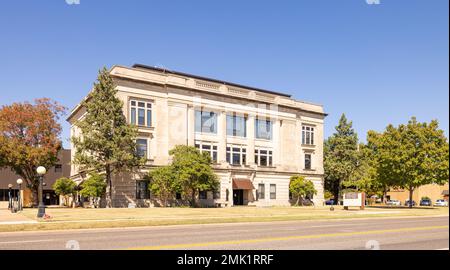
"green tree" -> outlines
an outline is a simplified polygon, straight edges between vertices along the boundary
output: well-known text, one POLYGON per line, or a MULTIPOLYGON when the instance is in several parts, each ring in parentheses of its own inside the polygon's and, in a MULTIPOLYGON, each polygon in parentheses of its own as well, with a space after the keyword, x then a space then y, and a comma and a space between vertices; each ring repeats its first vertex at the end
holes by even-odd
POLYGON ((100 198, 105 194, 107 186, 106 182, 104 177, 96 173, 92 173, 89 178, 86 179, 81 185, 80 195, 84 197, 88 197, 94 200, 94 206, 98 206, 100 198))
POLYGON ((306 196, 313 195, 317 194, 317 190, 315 189, 314 185, 311 181, 307 180, 302 176, 293 176, 290 178, 290 182, 289 189, 293 196, 297 197, 297 200, 295 205, 299 205, 299 201, 302 206, 306 197, 306 196))
POLYGON ((37 166, 43 166, 48 169, 54 166, 58 161, 58 153, 62 147, 60 136, 62 127, 58 122, 60 117, 65 113, 66 108, 57 103, 46 98, 35 100, 34 104, 26 102, 2 106, 0 109, 0 166, 7 167, 11 169, 24 180, 26 187, 31 189, 33 205, 37 206, 38 202, 38 198, 37 194, 39 185, 39 179, 36 170, 37 166))
POLYGON ((190 197, 190 202, 191 206, 196 207, 198 203, 196 199, 199 191, 217 190, 219 187, 219 181, 211 166, 211 157, 205 153, 202 154, 199 150, 192 146, 178 145, 168 153, 173 156, 172 168, 175 173, 178 184, 182 190, 182 194, 190 197))
POLYGON ((377 172, 380 178, 390 186, 404 188, 409 190, 409 198, 412 202, 413 193, 415 189, 423 185, 434 183, 439 184, 443 184, 449 180, 449 145, 443 131, 438 128, 438 123, 435 119, 429 123, 419 123, 414 116, 410 120, 406 125, 402 124, 397 127, 389 125, 383 133, 379 135, 375 141, 377 150, 376 157, 378 165, 377 172))
POLYGON ((55 191, 56 194, 59 195, 63 196, 65 201, 63 205, 69 206, 69 201, 70 197, 74 195, 76 186, 76 183, 72 180, 68 178, 64 177, 63 177, 56 180, 52 187, 55 191))
POLYGON ((94 85, 94 89, 82 103, 82 105, 86 110, 85 117, 74 124, 81 130, 81 135, 76 137, 72 137, 72 141, 75 149, 75 153, 73 163, 79 165, 81 170, 89 170, 93 169, 105 173, 107 185, 106 203, 107 207, 112 207, 112 177, 115 172, 119 172, 128 171, 139 166, 143 161, 137 156, 136 149, 136 141, 137 131, 136 127, 127 123, 123 110, 123 102, 116 96, 117 92, 113 79, 104 67, 99 73, 97 81, 94 85))
POLYGON ((324 195, 324 199, 327 200, 331 199, 335 196, 329 191, 325 190, 324 195))
POLYGON ((333 193, 336 201, 338 201, 343 182, 348 181, 358 166, 358 138, 356 133, 352 127, 352 122, 348 122, 344 114, 342 114, 337 127, 336 125, 336 132, 324 142, 324 160, 325 182, 325 189, 333 193))
POLYGON ((355 169, 348 179, 343 181, 342 184, 343 188, 351 188, 355 191, 360 192, 365 192, 369 198, 372 195, 382 195, 384 190, 386 190, 383 184, 379 179, 376 170, 376 161, 374 157, 374 151, 372 146, 370 143, 366 145, 361 143, 358 148, 357 155, 357 160, 355 169))
POLYGON ((168 200, 174 196, 175 192, 181 191, 179 184, 179 181, 177 181, 177 175, 174 170, 173 166, 163 166, 165 167, 160 167, 153 170, 149 172, 147 178, 150 182, 149 189, 151 193, 157 196, 162 202, 162 204, 165 208, 168 204, 168 200))

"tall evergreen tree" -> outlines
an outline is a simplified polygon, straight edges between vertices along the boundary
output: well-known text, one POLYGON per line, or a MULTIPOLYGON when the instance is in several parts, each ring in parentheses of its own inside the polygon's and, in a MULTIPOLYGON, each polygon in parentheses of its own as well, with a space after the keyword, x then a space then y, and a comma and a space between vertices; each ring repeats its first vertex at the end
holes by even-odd
POLYGON ((336 132, 324 142, 324 160, 325 182, 325 189, 326 189, 333 193, 336 201, 338 201, 343 182, 348 181, 358 166, 358 138, 356 133, 352 127, 352 121, 348 122, 345 114, 342 114, 337 127, 336 125, 336 132))
POLYGON ((106 199, 107 207, 112 207, 112 177, 114 173, 130 170, 140 165, 142 161, 137 155, 136 150, 136 141, 137 131, 136 127, 127 123, 123 110, 123 102, 116 96, 117 92, 113 79, 105 67, 99 73, 97 81, 94 85, 94 89, 82 103, 82 105, 86 110, 85 116, 74 124, 81 130, 81 135, 72 137, 72 141, 75 148, 74 164, 79 165, 81 170, 90 170, 94 169, 99 172, 104 173, 107 185, 106 199))

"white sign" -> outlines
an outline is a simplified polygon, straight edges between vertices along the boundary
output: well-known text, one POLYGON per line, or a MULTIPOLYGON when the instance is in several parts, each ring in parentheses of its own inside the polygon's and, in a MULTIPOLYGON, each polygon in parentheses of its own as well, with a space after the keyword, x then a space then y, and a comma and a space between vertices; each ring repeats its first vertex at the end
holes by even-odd
POLYGON ((349 207, 351 206, 356 207, 360 207, 364 206, 364 204, 363 193, 351 192, 347 193, 345 193, 344 196, 343 206, 345 207, 345 206, 349 207))

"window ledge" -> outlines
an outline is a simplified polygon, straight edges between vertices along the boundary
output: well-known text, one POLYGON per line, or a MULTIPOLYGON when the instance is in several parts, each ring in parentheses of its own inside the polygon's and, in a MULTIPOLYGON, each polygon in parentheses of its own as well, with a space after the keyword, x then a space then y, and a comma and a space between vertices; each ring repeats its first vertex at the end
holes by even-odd
POLYGON ((212 136, 216 136, 218 135, 217 131, 216 133, 210 132, 197 132, 196 130, 195 135, 201 135, 212 136))
POLYGON ((316 145, 314 144, 301 144, 302 147, 316 147, 316 145))
POLYGON ((255 140, 258 141, 269 142, 273 142, 273 140, 272 139, 268 139, 260 138, 255 137, 255 140))
POLYGON ((156 128, 153 126, 150 127, 146 126, 134 125, 139 129, 150 130, 152 131, 156 128))
POLYGON ((236 139, 246 140, 248 139, 247 136, 241 136, 227 135, 227 138, 236 139))

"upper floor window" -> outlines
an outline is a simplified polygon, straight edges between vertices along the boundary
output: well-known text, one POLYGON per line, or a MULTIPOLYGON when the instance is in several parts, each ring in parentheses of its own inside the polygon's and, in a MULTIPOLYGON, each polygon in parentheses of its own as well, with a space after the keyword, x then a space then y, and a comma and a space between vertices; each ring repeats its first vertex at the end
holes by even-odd
POLYGON ((151 127, 152 125, 152 103, 148 102, 132 100, 130 102, 130 122, 135 125, 142 126, 151 127))
POLYGON ((272 128, 273 124, 272 121, 269 120, 255 119, 255 137, 258 139, 262 139, 271 140, 272 138, 272 128))
POLYGON ((302 126, 302 144, 310 145, 314 145, 314 127, 306 126, 302 126))
POLYGON ((246 118, 243 116, 239 116, 235 114, 231 115, 227 115, 227 135, 230 136, 246 137, 246 118))
POLYGON ((62 165, 60 164, 56 164, 54 168, 54 172, 57 173, 61 173, 62 171, 62 165))
POLYGON ((141 158, 147 158, 148 156, 148 143, 147 139, 138 139, 136 140, 137 150, 137 156, 141 158))
POLYGON ((217 133, 217 115, 215 112, 207 111, 195 111, 195 130, 196 132, 207 133, 217 133))
POLYGON ((211 160, 215 163, 217 163, 218 159, 218 148, 216 144, 208 142, 196 141, 195 143, 195 147, 201 151, 199 152, 204 152, 208 153, 211 157, 211 160))
POLYGON ((235 145, 227 145, 226 150, 226 161, 231 164, 234 165, 245 165, 246 163, 246 148, 244 147, 239 146, 235 145))
POLYGON ((305 169, 309 169, 307 170, 311 169, 311 154, 305 154, 305 161, 304 159, 305 165, 305 169))
POLYGON ((255 149, 255 163, 259 166, 272 166, 273 164, 273 155, 272 150, 264 149, 255 149))

